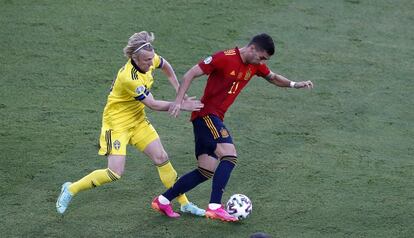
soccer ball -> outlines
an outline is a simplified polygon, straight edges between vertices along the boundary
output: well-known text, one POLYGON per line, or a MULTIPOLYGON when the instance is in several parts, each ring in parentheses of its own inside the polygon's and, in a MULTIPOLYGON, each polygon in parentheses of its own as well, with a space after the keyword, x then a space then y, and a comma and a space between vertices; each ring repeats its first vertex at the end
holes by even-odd
POLYGON ((226 204, 226 209, 229 214, 235 217, 236 217, 240 220, 245 219, 249 216, 252 211, 252 203, 250 199, 246 196, 242 194, 235 194, 230 197, 230 198, 226 204))

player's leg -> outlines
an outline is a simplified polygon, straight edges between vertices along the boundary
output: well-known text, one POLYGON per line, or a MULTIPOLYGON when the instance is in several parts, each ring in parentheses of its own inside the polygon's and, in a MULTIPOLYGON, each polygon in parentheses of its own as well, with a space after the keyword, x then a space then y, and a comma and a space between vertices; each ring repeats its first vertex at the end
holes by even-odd
POLYGON ((226 221, 235 221, 237 220, 226 212, 221 203, 222 195, 230 176, 236 162, 237 155, 229 132, 223 123, 221 119, 213 115, 203 117, 203 120, 209 129, 213 138, 214 149, 212 153, 219 161, 213 177, 211 197, 206 213, 206 217, 226 221))
POLYGON ((222 196, 233 169, 235 165, 237 160, 236 151, 234 145, 229 143, 217 143, 216 153, 220 160, 213 177, 212 186, 212 190, 209 204, 206 213, 206 217, 214 219, 218 219, 224 221, 237 221, 238 219, 232 216, 226 211, 221 203, 222 196))
POLYGON ((215 139, 217 132, 212 130, 211 126, 208 121, 203 118, 197 118, 192 122, 193 128, 195 144, 195 154, 197 158, 198 162, 198 168, 188 173, 183 176, 176 182, 172 188, 168 190, 164 193, 162 198, 164 197, 170 201, 179 195, 192 189, 201 183, 211 178, 217 165, 217 160, 213 157, 216 146, 215 139))
POLYGON ((205 122, 202 118, 198 118, 193 121, 194 134, 195 138, 195 154, 198 159, 199 167, 188 173, 179 178, 177 182, 169 189, 164 193, 154 199, 153 203, 164 205, 168 205, 172 200, 180 194, 182 194, 192 189, 201 183, 207 180, 213 176, 215 168, 217 164, 217 160, 209 155, 214 153, 215 145, 208 127, 205 122))
MULTIPOLYGON (((125 156, 108 156, 108 168, 96 170, 87 175, 79 180, 73 183, 69 182, 64 183, 62 186, 61 192, 56 203, 56 208, 59 213, 63 214, 67 208, 71 200, 78 192, 100 186, 104 184, 118 180, 122 174, 123 168, 117 170, 112 167, 111 170, 111 163, 113 167, 114 162, 109 161, 125 161, 125 156)), ((116 165, 115 168, 121 168, 121 165, 116 165)))
MULTIPOLYGON (((164 149, 159 138, 157 138, 149 144, 146 147, 143 152, 151 159, 157 168, 158 173, 161 180, 165 187, 168 188, 172 187, 176 180, 178 175, 176 171, 173 167, 169 159, 167 154, 164 149)), ((181 205, 187 204, 189 202, 184 194, 179 201, 181 205)))
POLYGON ((102 129, 100 141, 100 149, 99 154, 104 155, 108 155, 108 168, 96 170, 85 176, 79 180, 73 183, 69 182, 64 183, 62 186, 61 192, 57 200, 56 205, 57 211, 62 214, 65 212, 72 198, 79 192, 103 185, 104 184, 118 180, 123 173, 125 165, 126 148, 128 136, 126 133, 114 133, 114 131, 102 129), (116 155, 111 153, 117 153, 116 155))
POLYGON ((188 173, 179 178, 175 184, 163 194, 156 197, 153 201, 152 206, 157 210, 161 211, 168 216, 168 210, 164 212, 164 209, 170 209, 166 206, 170 206, 172 200, 181 194, 185 193, 212 177, 214 173, 212 170, 216 167, 217 161, 216 159, 211 157, 206 154, 199 156, 199 167, 188 173), (206 168, 200 167, 200 164, 204 165, 206 168))
MULTIPOLYGON (((161 181, 168 189, 174 184, 177 179, 177 174, 171 163, 168 158, 168 156, 163 147, 158 134, 149 121, 145 117, 145 120, 136 127, 131 138, 131 144, 135 145, 137 149, 145 153, 154 163, 157 167, 161 181)), ((189 202, 186 196, 183 194, 179 196, 179 200, 180 204, 185 206, 191 210, 187 211, 197 215, 204 215, 205 210, 199 208, 193 204, 189 202)), ((166 208, 167 212, 162 212, 171 217, 177 217, 180 215, 174 212, 170 203, 168 208, 166 208)), ((152 205, 155 210, 158 207, 153 203, 152 205)))
POLYGON ((217 160, 214 158, 205 154, 203 154, 198 157, 198 168, 193 170, 179 178, 175 184, 169 189, 166 192, 162 194, 161 200, 164 201, 163 197, 167 199, 166 203, 172 200, 181 194, 189 191, 197 186, 202 183, 213 177, 215 167, 217 166, 217 160))
POLYGON ((119 132, 111 130, 107 130, 103 129, 101 133, 100 142, 100 146, 99 155, 107 155, 108 161, 108 165, 106 169, 96 170, 81 179, 69 186, 69 191, 74 195, 81 191, 93 188, 111 182, 118 180, 123 174, 126 160, 126 148, 129 140, 130 134, 128 131, 119 132))
POLYGON ((82 191, 86 190, 103 185, 104 184, 118 180, 122 175, 124 171, 126 156, 124 155, 108 155, 108 166, 106 169, 102 169, 96 170, 87 175, 79 180, 73 183, 69 187, 69 191, 74 195, 82 191))
POLYGON ((234 145, 230 143, 219 143, 215 152, 218 157, 220 161, 218 165, 213 178, 212 191, 210 200, 210 204, 221 204, 222 196, 231 174, 231 173, 237 162, 237 155, 236 150, 234 145))
MULTIPOLYGON (((173 167, 170 161, 166 152, 165 151, 159 138, 157 138, 149 144, 146 147, 143 152, 153 161, 157 168, 160 178, 162 182, 166 188, 171 188, 178 178, 177 173, 173 167)), ((204 216, 206 210, 198 208, 194 203, 189 202, 185 194, 182 194, 177 197, 177 201, 180 203, 182 212, 185 212, 200 216, 204 216)))
POLYGON ((214 174, 212 183, 212 190, 210 202, 210 207, 215 208, 221 206, 221 201, 223 192, 230 177, 232 171, 237 161, 237 153, 230 134, 223 122, 219 117, 212 115, 203 117, 203 119, 210 130, 214 140, 214 149, 213 154, 220 160, 214 174))

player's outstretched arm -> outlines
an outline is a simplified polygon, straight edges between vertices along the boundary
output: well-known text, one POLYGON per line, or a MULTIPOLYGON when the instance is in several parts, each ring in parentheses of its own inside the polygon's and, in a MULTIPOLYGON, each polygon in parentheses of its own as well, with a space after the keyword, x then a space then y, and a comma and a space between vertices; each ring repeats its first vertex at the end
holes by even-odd
POLYGON ((183 79, 178 91, 175 101, 172 103, 169 109, 169 112, 171 116, 176 117, 178 116, 181 109, 182 103, 187 91, 189 88, 191 83, 195 78, 200 76, 204 74, 204 73, 198 65, 194 65, 189 71, 187 71, 183 77, 183 79))
POLYGON ((185 111, 197 111, 201 110, 204 106, 200 101, 195 99, 195 97, 187 97, 189 98, 185 98, 182 103, 181 106, 180 110, 185 111))
POLYGON ((271 72, 267 77, 266 75, 266 80, 271 83, 277 86, 282 87, 290 87, 299 89, 300 88, 313 88, 313 84, 312 81, 304 81, 296 82, 292 81, 281 75, 271 72))
POLYGON ((156 100, 150 92, 141 102, 146 106, 152 110, 159 111, 168 111, 168 110, 170 106, 171 102, 160 100, 156 100))
MULTIPOLYGON (((172 103, 172 102, 160 100, 156 100, 150 92, 141 102, 148 107, 153 110, 158 111, 168 111, 169 108, 172 103)), ((195 100, 194 96, 193 98, 188 98, 183 101, 183 105, 181 109, 181 110, 190 111, 198 111, 204 106, 199 100, 195 100)))

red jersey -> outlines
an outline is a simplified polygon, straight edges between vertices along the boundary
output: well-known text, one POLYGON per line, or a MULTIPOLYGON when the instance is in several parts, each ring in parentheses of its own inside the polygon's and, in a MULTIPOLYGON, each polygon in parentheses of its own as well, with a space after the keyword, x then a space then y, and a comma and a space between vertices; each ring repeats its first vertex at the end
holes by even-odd
POLYGON ((243 63, 238 47, 236 48, 216 53, 212 56, 207 57, 205 60, 199 62, 199 66, 205 74, 209 75, 205 89, 201 101, 205 106, 199 111, 192 111, 191 120, 211 114, 218 116, 222 121, 224 118, 224 114, 235 100, 238 95, 254 75, 257 75, 261 77, 265 77, 271 72, 265 64, 247 64, 243 63))

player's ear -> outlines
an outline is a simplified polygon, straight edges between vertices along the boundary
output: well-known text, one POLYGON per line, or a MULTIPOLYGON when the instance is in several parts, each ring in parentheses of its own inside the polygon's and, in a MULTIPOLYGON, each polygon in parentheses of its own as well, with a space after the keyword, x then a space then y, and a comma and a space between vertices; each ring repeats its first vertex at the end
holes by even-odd
POLYGON ((257 51, 257 47, 253 44, 252 43, 249 47, 252 52, 253 52, 257 51))
POLYGON ((139 61, 139 54, 133 54, 131 58, 133 61, 134 59, 134 61, 137 65, 139 61))

